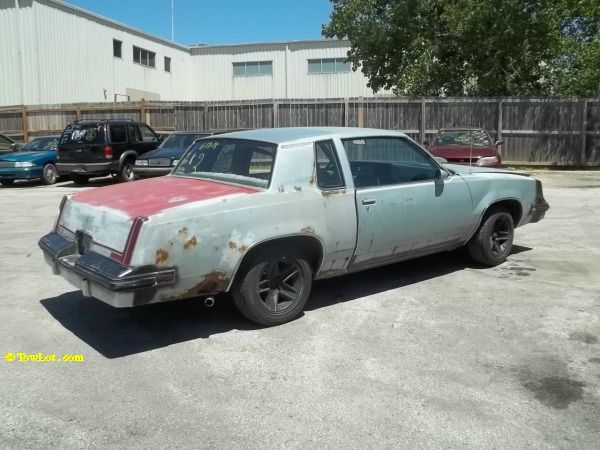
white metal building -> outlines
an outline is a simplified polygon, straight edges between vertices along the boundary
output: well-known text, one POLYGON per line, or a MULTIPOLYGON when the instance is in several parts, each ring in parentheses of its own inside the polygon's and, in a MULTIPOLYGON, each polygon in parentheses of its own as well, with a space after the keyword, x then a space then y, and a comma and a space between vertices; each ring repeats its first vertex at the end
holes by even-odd
POLYGON ((328 40, 300 41, 254 44, 185 46, 163 39, 57 0, 0 0, 0 106, 136 100, 211 101, 215 100, 329 98, 373 96, 362 73, 352 71, 345 59, 349 46, 348 41, 328 40))

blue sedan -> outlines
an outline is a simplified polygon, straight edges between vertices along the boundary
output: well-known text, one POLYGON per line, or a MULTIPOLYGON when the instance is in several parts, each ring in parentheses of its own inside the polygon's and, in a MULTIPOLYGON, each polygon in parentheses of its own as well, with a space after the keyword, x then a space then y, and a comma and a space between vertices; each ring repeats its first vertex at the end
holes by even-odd
POLYGON ((58 173, 55 166, 56 156, 56 148, 60 136, 45 136, 35 138, 25 145, 20 150, 0 156, 0 183, 4 186, 9 186, 13 184, 15 180, 25 180, 40 179, 45 184, 50 185, 55 183, 58 178, 58 173))

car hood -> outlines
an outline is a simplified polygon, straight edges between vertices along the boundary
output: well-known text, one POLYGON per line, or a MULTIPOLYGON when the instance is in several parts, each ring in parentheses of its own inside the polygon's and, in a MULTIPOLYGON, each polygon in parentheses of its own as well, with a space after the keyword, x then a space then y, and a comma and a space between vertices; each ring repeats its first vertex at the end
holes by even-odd
POLYGON ((115 210, 121 214, 131 218, 140 217, 149 217, 160 212, 191 203, 219 199, 226 197, 255 193, 260 190, 256 188, 238 186, 214 181, 172 176, 168 176, 118 184, 84 191, 74 195, 71 200, 104 209, 115 210))
POLYGON ((467 146, 457 145, 451 146, 433 146, 430 150, 432 154, 448 159, 463 159, 484 157, 488 157, 497 155, 497 150, 493 147, 473 147, 471 148, 467 146))
POLYGON ((167 148, 161 149, 159 148, 146 153, 136 159, 162 158, 180 158, 187 149, 188 148, 167 148))
POLYGON ((15 162, 19 162, 32 161, 38 159, 44 158, 55 155, 57 151, 18 151, 0 156, 0 160, 4 161, 15 162))
POLYGON ((530 174, 526 172, 513 170, 500 169, 488 167, 470 166, 467 165, 449 164, 444 163, 443 166, 448 168, 453 171, 461 175, 467 175, 473 173, 499 173, 519 175, 526 176, 530 176, 530 174))

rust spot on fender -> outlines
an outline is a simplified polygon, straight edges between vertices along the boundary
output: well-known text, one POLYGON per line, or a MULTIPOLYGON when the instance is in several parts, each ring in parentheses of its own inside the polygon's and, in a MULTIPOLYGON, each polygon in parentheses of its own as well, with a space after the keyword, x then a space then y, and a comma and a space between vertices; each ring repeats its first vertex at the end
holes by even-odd
POLYGON ((191 238, 185 241, 184 245, 184 249, 187 250, 188 250, 196 246, 197 244, 197 240, 195 236, 192 236, 191 238))
POLYGON ((302 191, 302 187, 300 186, 296 186, 298 185, 294 186, 294 190, 298 192, 302 191))
POLYGON ((300 230, 301 232, 314 234, 315 232, 315 230, 310 226, 305 226, 300 230))
POLYGON ((175 243, 171 240, 168 241, 169 246, 171 246, 171 248, 174 244, 175 243))
POLYGON ((155 262, 156 264, 160 264, 164 263, 168 260, 169 256, 169 253, 165 250, 160 248, 156 250, 155 262))
POLYGON ((248 247, 247 245, 243 245, 239 247, 239 251, 242 253, 247 252, 245 251, 249 248, 248 247))
POLYGON ((237 244, 233 241, 230 240, 228 243, 229 248, 231 249, 235 249, 237 248, 237 244))
POLYGON ((229 281, 224 272, 215 270, 203 276, 201 281, 185 293, 183 297, 195 296, 205 294, 210 294, 225 291, 229 283, 229 281))
POLYGON ((316 176, 312 175, 311 176, 309 179, 309 184, 312 185, 313 185, 315 181, 315 177, 316 176))
POLYGON ((188 231, 186 227, 184 227, 178 230, 178 234, 187 234, 188 231))

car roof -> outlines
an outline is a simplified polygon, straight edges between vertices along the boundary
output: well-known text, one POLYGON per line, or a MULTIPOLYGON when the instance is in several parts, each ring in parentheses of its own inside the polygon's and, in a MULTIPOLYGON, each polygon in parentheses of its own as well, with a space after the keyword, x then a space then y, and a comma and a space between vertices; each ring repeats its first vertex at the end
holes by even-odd
POLYGON ((391 136, 406 137, 406 134, 396 131, 390 130, 363 128, 341 127, 291 127, 287 128, 269 128, 248 130, 223 134, 218 137, 222 138, 225 137, 230 138, 254 140, 278 144, 307 142, 317 140, 332 138, 341 138, 339 139, 366 137, 383 136, 391 136))

